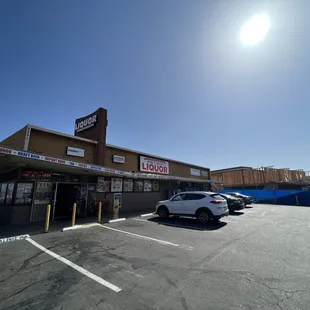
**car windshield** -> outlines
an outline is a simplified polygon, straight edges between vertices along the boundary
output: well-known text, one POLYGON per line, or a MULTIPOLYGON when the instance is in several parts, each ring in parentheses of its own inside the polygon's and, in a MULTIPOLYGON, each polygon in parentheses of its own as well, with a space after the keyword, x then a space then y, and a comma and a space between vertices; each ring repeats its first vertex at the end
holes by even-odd
POLYGON ((229 199, 235 199, 237 198, 229 194, 222 194, 223 197, 229 199))

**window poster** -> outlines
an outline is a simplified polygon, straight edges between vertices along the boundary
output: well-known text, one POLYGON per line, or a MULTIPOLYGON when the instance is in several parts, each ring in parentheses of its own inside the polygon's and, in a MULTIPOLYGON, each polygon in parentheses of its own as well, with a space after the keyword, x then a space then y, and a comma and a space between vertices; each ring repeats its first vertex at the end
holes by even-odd
POLYGON ((143 180, 135 180, 134 183, 134 191, 137 192, 143 192, 144 187, 143 182, 143 180))
POLYGON ((109 180, 105 180, 103 186, 103 191, 105 192, 109 192, 110 190, 111 181, 109 180))
POLYGON ((97 180, 96 191, 99 192, 104 192, 104 177, 98 177, 97 180))
POLYGON ((32 202, 32 197, 33 183, 18 183, 17 186, 16 194, 15 199, 15 204, 31 204, 32 202))
POLYGON ((109 179, 102 177, 98 177, 97 180, 96 191, 99 192, 109 192, 110 190, 110 183, 111 183, 109 179))
POLYGON ((5 199, 7 188, 7 183, 2 183, 4 184, 0 184, 0 204, 3 204, 5 199))
POLYGON ((11 204, 12 202, 13 197, 14 183, 9 183, 7 189, 6 200, 6 204, 11 204))
POLYGON ((151 192, 152 190, 152 181, 150 180, 144 180, 144 192, 151 192))
POLYGON ((52 199, 52 183, 50 182, 37 182, 37 185, 35 194, 35 198, 34 203, 37 204, 50 204, 52 199))
POLYGON ((122 189, 123 179, 119 178, 112 178, 111 181, 111 192, 122 192, 122 189))
POLYGON ((159 181, 157 180, 153 180, 152 183, 153 191, 158 192, 159 190, 159 181))
POLYGON ((131 179, 124 179, 123 190, 125 192, 133 192, 133 180, 131 179))

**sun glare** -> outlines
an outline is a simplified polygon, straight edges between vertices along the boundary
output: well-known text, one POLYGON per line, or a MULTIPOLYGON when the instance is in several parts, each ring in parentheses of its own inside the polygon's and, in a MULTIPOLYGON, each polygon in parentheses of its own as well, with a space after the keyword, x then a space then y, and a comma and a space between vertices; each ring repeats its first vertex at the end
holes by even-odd
POLYGON ((270 20, 268 16, 264 13, 253 16, 241 27, 240 39, 243 45, 249 46, 257 44, 264 40, 270 28, 270 20))

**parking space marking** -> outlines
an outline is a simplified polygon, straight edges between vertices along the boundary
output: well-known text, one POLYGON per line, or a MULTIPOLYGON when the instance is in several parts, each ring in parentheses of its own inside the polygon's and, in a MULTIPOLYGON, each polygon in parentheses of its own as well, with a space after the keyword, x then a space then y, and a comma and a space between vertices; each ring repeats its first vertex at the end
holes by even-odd
POLYGON ((132 220, 134 220, 144 222, 149 222, 150 224, 150 221, 144 219, 136 218, 132 218, 132 220))
POLYGON ((106 229, 111 230, 125 234, 129 235, 142 239, 153 241, 164 245, 168 245, 176 247, 179 247, 179 245, 171 242, 158 239, 145 236, 137 234, 122 230, 117 229, 103 225, 99 225, 102 227, 106 229))
POLYGON ((91 279, 115 292, 120 292, 122 289, 105 280, 94 274, 79 266, 59 255, 47 249, 28 237, 24 240, 26 240, 36 247, 42 251, 58 260, 76 270, 91 279))
POLYGON ((109 223, 120 222, 120 221, 124 221, 127 219, 125 218, 117 218, 119 219, 115 219, 109 220, 109 223))
POLYGON ((14 241, 21 240, 22 240, 30 236, 27 233, 26 235, 22 235, 10 237, 5 238, 1 239, 0 240, 0 244, 14 241))
POLYGON ((148 213, 146 214, 141 214, 141 218, 142 217, 154 216, 156 214, 152 213, 148 213))

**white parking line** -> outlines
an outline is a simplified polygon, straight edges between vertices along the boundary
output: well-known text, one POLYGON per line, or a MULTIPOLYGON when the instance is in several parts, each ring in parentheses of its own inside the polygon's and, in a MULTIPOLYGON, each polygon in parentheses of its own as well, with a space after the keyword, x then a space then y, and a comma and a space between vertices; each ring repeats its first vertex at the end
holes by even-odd
POLYGON ((144 222, 151 222, 149 221, 144 219, 136 218, 132 218, 132 220, 144 222))
POLYGON ((119 219, 115 219, 109 220, 109 223, 120 222, 120 221, 124 221, 127 219, 125 218, 117 218, 119 219))
POLYGON ((106 229, 112 230, 118 232, 129 235, 142 239, 148 240, 160 243, 160 244, 173 246, 175 247, 179 247, 179 245, 177 244, 162 240, 145 236, 137 234, 136 234, 122 230, 117 229, 110 227, 105 226, 103 225, 99 225, 102 227, 106 229))
POLYGON ((77 265, 72 262, 53 252, 47 249, 28 237, 27 236, 26 240, 42 251, 60 261, 74 269, 78 271, 84 275, 115 292, 119 292, 122 290, 121 288, 116 286, 105 280, 96 275, 77 265))
POLYGON ((141 217, 153 216, 156 214, 152 213, 147 213, 149 214, 142 214, 141 217))

